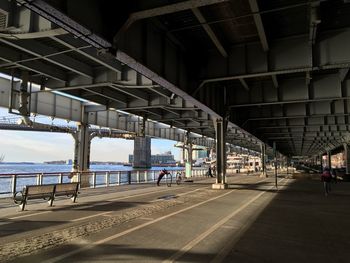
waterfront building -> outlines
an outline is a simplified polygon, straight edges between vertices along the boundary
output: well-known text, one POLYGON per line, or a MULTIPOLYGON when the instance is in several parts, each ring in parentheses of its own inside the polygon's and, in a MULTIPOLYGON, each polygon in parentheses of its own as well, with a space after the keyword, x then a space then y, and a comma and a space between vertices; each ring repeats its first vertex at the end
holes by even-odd
MULTIPOLYGON (((171 165, 175 165, 176 163, 174 156, 171 152, 172 151, 168 151, 162 154, 151 155, 151 161, 152 165, 166 165, 164 164, 171 165)), ((129 155, 129 163, 132 164, 134 160, 134 155, 129 155)))

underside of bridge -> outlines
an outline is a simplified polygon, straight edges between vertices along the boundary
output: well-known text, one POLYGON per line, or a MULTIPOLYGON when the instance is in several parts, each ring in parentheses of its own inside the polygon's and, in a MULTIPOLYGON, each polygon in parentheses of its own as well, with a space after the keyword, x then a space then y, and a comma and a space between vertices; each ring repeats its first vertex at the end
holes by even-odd
POLYGON ((272 146, 275 141, 278 152, 286 156, 316 156, 347 143, 349 139, 349 114, 350 84, 348 71, 350 64, 350 3, 346 0, 274 0, 268 1, 246 0, 190 0, 186 1, 130 0, 113 1, 103 0, 0 0, 0 71, 23 79, 23 71, 31 81, 40 85, 43 93, 47 89, 56 90, 104 105, 108 109, 116 109, 209 137, 215 138, 215 130, 224 129, 228 119, 228 126, 225 140, 230 143, 259 151, 262 142, 272 146), (220 126, 217 120, 225 122, 220 126))

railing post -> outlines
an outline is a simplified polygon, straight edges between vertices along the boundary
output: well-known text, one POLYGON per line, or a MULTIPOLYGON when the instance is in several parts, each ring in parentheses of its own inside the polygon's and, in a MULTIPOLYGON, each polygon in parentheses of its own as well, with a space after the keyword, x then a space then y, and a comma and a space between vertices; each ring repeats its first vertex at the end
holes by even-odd
POLYGON ((16 192, 17 186, 16 188, 17 184, 17 175, 13 174, 15 175, 12 175, 12 194, 15 194, 16 192))
POLYGON ((96 188, 96 172, 93 172, 92 185, 93 188, 96 188))
POLYGON ((137 183, 140 183, 140 173, 141 172, 137 171, 137 183))
POLYGON ((37 174, 37 185, 42 185, 43 178, 43 174, 41 173, 42 174, 37 174))
POLYGON ((105 183, 107 187, 108 187, 110 183, 109 184, 110 173, 111 172, 107 171, 105 177, 105 183))
POLYGON ((117 175, 117 184, 120 185, 121 176, 121 172, 119 171, 117 175))
POLYGON ((59 184, 62 184, 63 182, 63 174, 61 173, 59 173, 59 184))
POLYGON ((80 184, 81 186, 81 173, 79 171, 77 175, 78 175, 77 178, 78 176, 78 181, 80 184))
POLYGON ((144 173, 144 181, 147 182, 148 182, 148 173, 147 169, 144 173))
POLYGON ((128 184, 131 184, 131 171, 127 171, 128 180, 128 184))

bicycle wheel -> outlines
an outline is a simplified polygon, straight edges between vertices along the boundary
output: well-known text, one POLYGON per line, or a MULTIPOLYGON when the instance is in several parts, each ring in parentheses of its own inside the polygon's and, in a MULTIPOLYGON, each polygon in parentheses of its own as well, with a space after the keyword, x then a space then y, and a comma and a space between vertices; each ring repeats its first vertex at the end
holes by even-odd
POLYGON ((166 174, 166 183, 168 187, 171 187, 172 181, 172 174, 170 173, 168 174, 166 174))
POLYGON ((176 181, 177 185, 181 184, 182 180, 182 178, 181 173, 177 173, 176 177, 176 181))

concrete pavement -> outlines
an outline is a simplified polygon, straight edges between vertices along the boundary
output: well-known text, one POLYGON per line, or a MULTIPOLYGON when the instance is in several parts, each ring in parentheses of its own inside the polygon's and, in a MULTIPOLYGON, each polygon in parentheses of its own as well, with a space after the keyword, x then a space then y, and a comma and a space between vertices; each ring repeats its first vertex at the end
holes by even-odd
POLYGON ((72 204, 67 200, 57 201, 54 208, 48 208, 46 203, 28 205, 28 211, 20 213, 11 208, 3 208, 0 218, 0 261, 25 262, 116 262, 120 261, 135 262, 324 262, 349 262, 350 256, 348 249, 350 233, 347 227, 350 217, 348 206, 350 200, 349 183, 334 184, 332 193, 327 198, 323 195, 321 182, 317 180, 297 180, 280 177, 278 192, 274 186, 274 178, 260 178, 256 176, 236 175, 228 178, 229 190, 212 190, 210 187, 214 180, 208 179, 169 188, 165 186, 157 187, 153 184, 124 186, 119 188, 100 189, 83 191, 76 204, 72 204))

